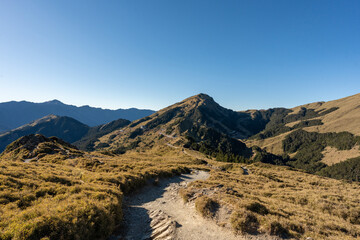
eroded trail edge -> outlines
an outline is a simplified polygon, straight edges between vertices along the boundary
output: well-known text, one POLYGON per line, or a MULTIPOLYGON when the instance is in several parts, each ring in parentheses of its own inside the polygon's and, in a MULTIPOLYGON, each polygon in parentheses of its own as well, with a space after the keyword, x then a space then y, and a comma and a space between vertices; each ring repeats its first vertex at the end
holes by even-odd
POLYGON ((125 197, 124 202, 124 221, 123 232, 113 239, 125 239, 129 240, 150 239, 155 239, 159 240, 168 239, 237 239, 243 239, 238 236, 236 236, 229 230, 221 227, 211 220, 202 218, 196 211, 193 204, 184 204, 178 193, 179 189, 187 186, 190 182, 198 180, 205 180, 209 177, 209 173, 204 171, 194 171, 190 174, 183 174, 180 176, 161 180, 157 186, 151 185, 146 186, 140 190, 135 194, 125 197))

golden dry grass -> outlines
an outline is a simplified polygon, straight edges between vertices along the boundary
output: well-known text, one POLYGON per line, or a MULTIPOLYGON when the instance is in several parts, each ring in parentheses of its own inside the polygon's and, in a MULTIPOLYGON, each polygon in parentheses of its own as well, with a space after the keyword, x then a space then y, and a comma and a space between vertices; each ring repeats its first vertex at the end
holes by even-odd
POLYGON ((179 157, 179 153, 166 147, 159 147, 147 153, 131 152, 124 155, 112 157, 95 153, 91 154, 85 154, 81 157, 65 159, 62 155, 56 154, 50 155, 29 163, 25 163, 20 159, 16 160, 8 155, 1 157, 0 165, 0 239, 39 239, 43 238, 56 239, 105 239, 122 220, 122 197, 124 193, 130 192, 144 185, 148 179, 158 177, 167 177, 189 171, 187 167, 197 167, 195 159, 188 156, 179 157))
POLYGON ((284 140, 286 136, 290 134, 293 131, 290 131, 273 137, 260 140, 246 140, 245 142, 248 147, 257 146, 271 153, 275 154, 280 155, 284 153, 282 145, 282 141, 284 140))
MULTIPOLYGON (((321 105, 317 103, 308 104, 303 106, 314 109, 317 111, 330 109, 334 107, 338 107, 339 109, 323 116, 319 117, 324 124, 322 125, 305 128, 305 130, 310 131, 314 131, 323 133, 326 132, 340 132, 345 131, 350 132, 356 135, 360 135, 360 126, 359 122, 360 114, 360 93, 352 96, 332 101, 322 103, 321 105)), ((301 106, 292 109, 295 111, 301 107, 301 106)))
POLYGON ((237 232, 257 232, 278 235, 287 235, 302 239, 309 237, 316 239, 355 239, 360 236, 360 211, 359 207, 360 187, 358 183, 349 183, 308 174, 287 168, 263 164, 247 165, 249 175, 245 175, 241 164, 221 163, 205 158, 209 165, 203 162, 199 153, 163 145, 158 145, 146 151, 131 151, 119 156, 109 156, 98 153, 85 154, 81 157, 63 160, 63 156, 50 155, 37 162, 25 163, 18 160, 2 158, 0 162, 0 239, 40 239, 44 237, 51 239, 105 239, 122 220, 122 197, 124 193, 131 192, 145 184, 149 178, 165 177, 184 172, 191 168, 212 169, 210 178, 205 181, 200 181, 190 184, 189 188, 181 191, 186 201, 192 198, 192 194, 200 189, 203 194, 203 199, 198 200, 198 210, 210 213, 210 217, 217 208, 208 209, 209 202, 219 204, 219 208, 225 206, 233 211, 230 223, 237 232))
POLYGON ((231 223, 235 231, 244 232, 252 232, 256 231, 273 235, 303 239, 310 237, 314 239, 358 239, 360 235, 360 210, 359 206, 360 188, 360 183, 349 183, 308 174, 299 171, 295 171, 285 167, 277 167, 264 164, 247 165, 250 175, 243 175, 243 171, 238 164, 232 164, 231 167, 227 166, 227 171, 212 170, 210 180, 192 183, 188 188, 193 192, 200 188, 203 192, 207 192, 214 201, 233 209, 231 223), (248 230, 245 225, 251 226, 248 230))
POLYGON ((324 151, 322 153, 324 156, 322 160, 320 161, 322 162, 329 166, 344 161, 348 159, 354 158, 360 156, 360 152, 359 145, 355 145, 352 149, 348 150, 339 150, 333 147, 326 147, 324 151))
MULTIPOLYGON (((301 107, 305 107, 309 109, 313 109, 317 112, 328 110, 332 108, 337 107, 338 109, 330 113, 323 116, 312 118, 315 119, 320 119, 324 124, 310 127, 303 128, 303 130, 311 132, 318 132, 322 133, 331 132, 341 132, 346 131, 352 133, 356 135, 360 135, 360 126, 359 122, 360 116, 360 93, 349 97, 327 102, 319 102, 311 103, 299 106, 292 108, 293 112, 289 115, 298 113, 301 107)), ((282 142, 285 138, 290 132, 262 140, 250 140, 246 141, 247 146, 252 146, 256 145, 274 154, 283 154, 282 142)), ((291 127, 300 122, 296 121, 287 124, 286 126, 291 127)))

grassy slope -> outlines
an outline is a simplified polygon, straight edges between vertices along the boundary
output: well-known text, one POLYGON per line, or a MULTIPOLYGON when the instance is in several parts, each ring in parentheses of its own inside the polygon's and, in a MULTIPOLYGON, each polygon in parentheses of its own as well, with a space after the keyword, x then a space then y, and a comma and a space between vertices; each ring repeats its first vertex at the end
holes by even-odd
MULTIPOLYGON (((302 129, 311 132, 318 132, 322 133, 331 132, 339 132, 346 131, 354 134, 355 135, 360 135, 360 125, 358 120, 360 117, 360 93, 349 97, 327 102, 317 102, 299 106, 292 109, 294 111, 288 115, 290 115, 298 113, 302 106, 308 109, 313 109, 317 112, 325 111, 337 107, 338 109, 323 116, 313 118, 315 119, 320 119, 323 124, 315 126, 307 127, 302 129)), ((282 142, 289 133, 290 132, 276 136, 260 140, 250 140, 245 143, 250 146, 256 145, 263 148, 272 153, 277 154, 283 154, 282 142)), ((285 126, 293 127, 298 121, 289 123, 285 126)))
MULTIPOLYGON (((241 233, 265 233, 285 238, 289 237, 303 239, 310 237, 314 239, 357 239, 360 235, 360 209, 358 203, 360 195, 360 183, 350 183, 316 176, 297 171, 284 167, 278 167, 260 163, 247 166, 249 175, 244 175, 242 169, 239 164, 232 164, 224 165, 225 171, 212 170, 210 180, 199 182, 195 182, 182 191, 183 196, 188 199, 199 192, 208 197, 206 202, 214 202, 231 210, 230 222, 235 230, 241 233)), ((212 209, 200 209, 205 213, 212 209)))
MULTIPOLYGON (((48 155, 36 162, 25 163, 19 160, 14 160, 9 154, 0 158, 0 202, 2 206, 0 211, 0 239, 38 239, 45 237, 52 239, 105 239, 122 219, 121 203, 123 194, 140 187, 151 177, 169 176, 183 172, 190 168, 209 168, 199 159, 203 156, 195 151, 163 145, 157 145, 147 151, 131 151, 119 156, 108 156, 97 153, 87 154, 73 158, 66 158, 57 154, 48 155)), ((212 166, 210 180, 192 184, 191 188, 219 189, 210 197, 215 201, 230 208, 236 218, 231 219, 234 229, 241 230, 242 219, 249 214, 248 206, 255 202, 260 203, 268 209, 269 213, 264 215, 253 213, 259 222, 258 231, 280 235, 285 233, 300 238, 310 236, 320 239, 332 236, 338 239, 354 239, 360 234, 359 223, 360 210, 357 208, 360 190, 359 184, 351 184, 291 170, 285 167, 262 164, 247 165, 250 175, 244 175, 240 164, 224 164, 205 158, 212 166)))
POLYGON ((145 184, 146 180, 154 177, 169 176, 187 171, 188 167, 195 167, 193 158, 185 156, 179 157, 178 153, 169 151, 168 146, 164 149, 158 147, 153 152, 145 153, 131 152, 122 156, 112 157, 96 154, 87 154, 73 158, 67 158, 57 153, 45 156, 36 162, 24 163, 18 156, 17 161, 9 154, 3 156, 0 160, 0 239, 39 239, 46 237, 53 239, 105 239, 122 220, 122 195, 145 184))
MULTIPOLYGON (((360 126, 358 120, 360 117, 360 93, 355 95, 340 99, 323 103, 322 106, 316 103, 312 104, 308 104, 308 108, 313 108, 317 111, 324 109, 329 109, 335 107, 339 107, 339 109, 326 115, 318 118, 325 124, 320 126, 316 126, 307 128, 306 131, 329 132, 339 132, 346 131, 352 133, 356 135, 360 135, 360 126)), ((298 107, 297 107, 292 110, 296 111, 298 107)))

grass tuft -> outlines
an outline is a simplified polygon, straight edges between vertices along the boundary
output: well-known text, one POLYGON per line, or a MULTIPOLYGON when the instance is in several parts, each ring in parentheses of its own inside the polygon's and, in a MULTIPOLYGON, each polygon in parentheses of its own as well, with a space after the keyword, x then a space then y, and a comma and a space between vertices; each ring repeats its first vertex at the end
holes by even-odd
POLYGON ((195 207, 198 212, 204 217, 208 217, 210 218, 214 216, 216 211, 218 207, 218 203, 213 200, 210 198, 204 195, 199 197, 195 200, 195 207))

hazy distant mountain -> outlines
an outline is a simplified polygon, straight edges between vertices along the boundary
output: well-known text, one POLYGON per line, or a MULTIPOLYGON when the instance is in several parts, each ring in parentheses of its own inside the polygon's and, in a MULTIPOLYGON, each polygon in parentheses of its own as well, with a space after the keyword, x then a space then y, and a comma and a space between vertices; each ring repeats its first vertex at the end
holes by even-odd
POLYGON ((79 107, 65 104, 57 100, 40 103, 36 103, 24 101, 18 102, 15 101, 0 103, 0 132, 8 131, 48 115, 52 114, 60 116, 66 116, 74 118, 77 120, 90 126, 95 126, 107 123, 121 118, 132 121, 152 114, 155 111, 149 110, 143 110, 134 108, 113 110, 83 106, 79 107))

